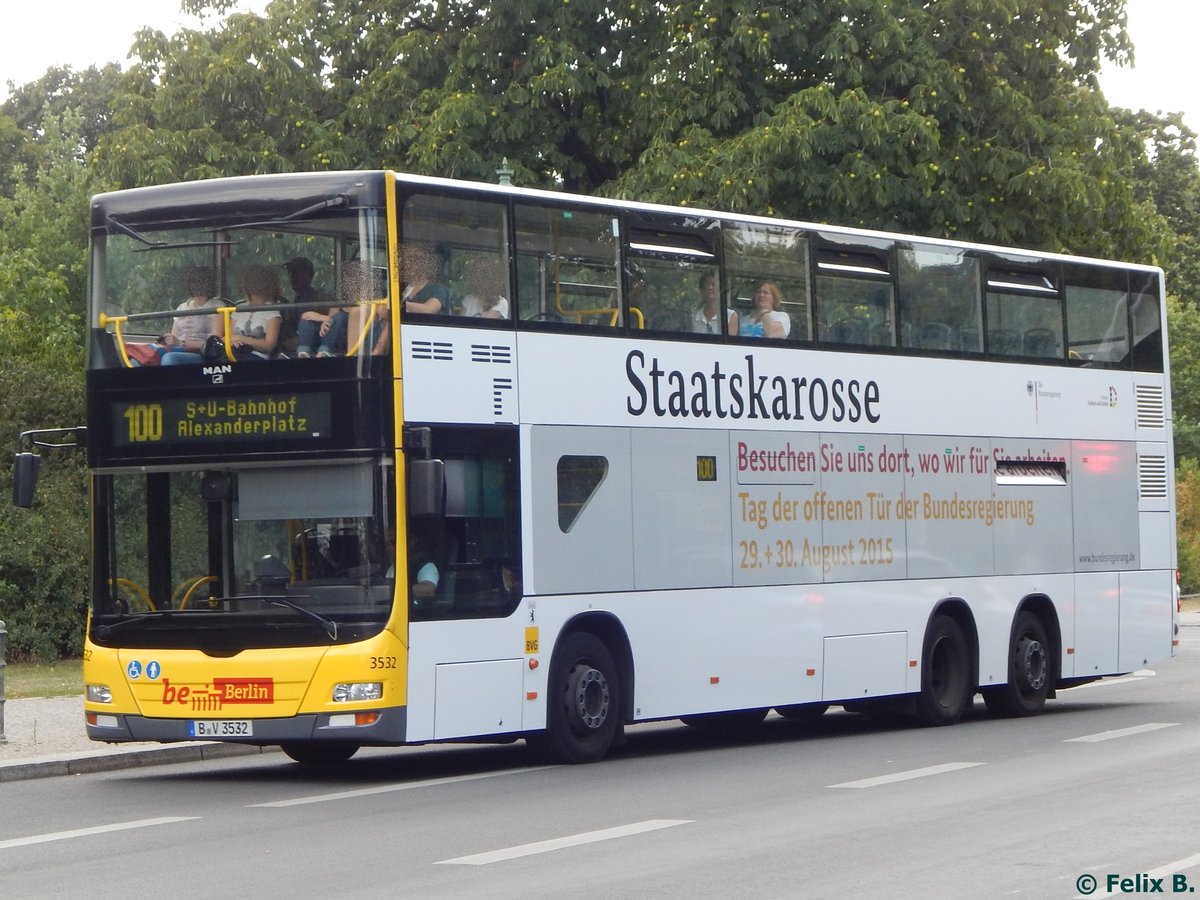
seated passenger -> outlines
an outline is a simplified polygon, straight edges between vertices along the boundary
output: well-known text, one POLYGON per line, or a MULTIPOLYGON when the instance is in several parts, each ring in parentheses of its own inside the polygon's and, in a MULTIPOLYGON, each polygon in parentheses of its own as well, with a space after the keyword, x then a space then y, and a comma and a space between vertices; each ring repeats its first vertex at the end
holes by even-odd
POLYGON ((337 290, 337 298, 340 303, 358 305, 345 307, 341 316, 334 315, 327 341, 333 344, 339 341, 347 348, 345 353, 362 347, 373 356, 386 354, 390 346, 390 305, 384 302, 367 305, 368 301, 386 299, 386 288, 377 272, 369 264, 357 262, 346 265, 340 277, 337 290))
MULTIPOLYGON (((220 331, 220 321, 217 315, 192 315, 176 317, 173 321, 171 331, 161 337, 161 345, 164 349, 161 365, 197 364, 203 361, 202 351, 209 336, 220 331)), ((214 298, 216 291, 216 278, 214 270, 208 266, 195 266, 187 269, 184 274, 184 285, 189 297, 176 307, 177 311, 219 307, 220 302, 214 298)))
MULTIPOLYGON (((306 358, 313 355, 326 356, 332 355, 331 349, 322 339, 327 336, 331 327, 330 319, 341 311, 327 307, 298 309, 296 356, 306 358)), ((295 257, 285 262, 282 266, 288 273, 293 293, 293 303, 305 305, 330 301, 329 296, 313 285, 314 269, 312 262, 305 257, 295 257)))
POLYGON ((256 308, 274 303, 279 295, 278 272, 273 266, 253 265, 243 269, 241 281, 247 299, 232 315, 232 346, 237 359, 248 360, 269 360, 277 349, 281 332, 282 316, 279 310, 261 310, 256 308))
POLYGON ((782 292, 778 285, 770 281, 763 281, 758 283, 753 297, 754 309, 742 318, 738 333, 742 336, 776 338, 785 338, 790 334, 791 322, 790 317, 780 309, 783 301, 782 292))
POLYGON ((463 282, 464 288, 467 293, 463 301, 462 316, 497 319, 507 319, 509 315, 509 302, 503 295, 506 291, 506 272, 498 259, 477 258, 468 261, 464 269, 463 282))
POLYGON ((432 248, 422 245, 410 245, 402 251, 402 274, 405 284, 402 294, 405 312, 430 314, 449 313, 449 292, 446 286, 436 282, 440 268, 439 256, 432 248))
MULTIPOLYGON (((718 278, 712 274, 705 274, 700 279, 699 285, 702 299, 701 304, 694 313, 692 321, 692 332, 702 334, 718 334, 722 331, 718 318, 720 311, 718 278)), ((726 332, 730 335, 736 335, 739 331, 738 314, 730 307, 726 312, 726 332)))

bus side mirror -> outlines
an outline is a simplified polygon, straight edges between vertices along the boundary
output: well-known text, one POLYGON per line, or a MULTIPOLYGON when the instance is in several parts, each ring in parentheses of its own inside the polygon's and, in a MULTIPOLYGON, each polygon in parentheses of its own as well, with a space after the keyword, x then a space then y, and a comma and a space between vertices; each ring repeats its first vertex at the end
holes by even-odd
POLYGON ((29 452, 20 452, 15 454, 14 465, 13 496, 13 505, 19 508, 29 508, 33 506, 36 489, 36 485, 41 459, 37 454, 29 452))
POLYGON ((412 517, 432 517, 444 515, 445 493, 445 467, 442 459, 416 459, 408 461, 409 479, 409 512, 412 517))

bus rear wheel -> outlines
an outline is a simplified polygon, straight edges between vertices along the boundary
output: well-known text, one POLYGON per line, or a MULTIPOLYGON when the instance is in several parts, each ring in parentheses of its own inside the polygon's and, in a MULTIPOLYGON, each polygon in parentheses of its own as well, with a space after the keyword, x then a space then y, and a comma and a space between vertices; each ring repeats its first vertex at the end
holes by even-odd
POLYGON ((968 645, 960 625, 951 616, 937 615, 931 621, 924 644, 921 679, 921 690, 916 700, 917 719, 923 724, 934 726, 950 725, 959 721, 970 703, 974 693, 970 675, 971 669, 968 645))
POLYGON ((1009 650, 1008 683, 982 692, 989 713, 998 717, 1025 717, 1034 715, 1041 711, 1050 692, 1052 671, 1049 646, 1045 628, 1038 616, 1026 611, 1018 616, 1009 650))
POLYGON ((575 764, 599 761, 608 751, 618 733, 621 722, 621 698, 619 678, 612 656, 604 642, 588 632, 576 632, 566 637, 553 656, 549 675, 546 731, 528 737, 527 741, 538 754, 553 761, 575 764))
POLYGON ((288 742, 281 745, 283 752, 295 762, 310 766, 334 766, 346 762, 358 751, 359 745, 351 743, 337 742, 317 742, 288 742))

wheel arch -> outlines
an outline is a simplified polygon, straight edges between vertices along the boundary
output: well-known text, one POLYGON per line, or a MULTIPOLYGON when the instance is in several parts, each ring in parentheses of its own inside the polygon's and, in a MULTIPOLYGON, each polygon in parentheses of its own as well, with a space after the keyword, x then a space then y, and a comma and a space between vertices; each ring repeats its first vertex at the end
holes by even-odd
POLYGON ((610 612, 590 611, 574 616, 565 623, 556 640, 554 652, 557 653, 559 647, 569 635, 580 632, 591 634, 603 642, 611 655, 617 668, 620 689, 621 721, 628 723, 633 721, 633 704, 635 672, 632 651, 627 632, 618 618, 610 612))
POLYGON ((961 629, 968 645, 970 670, 970 682, 973 689, 977 689, 979 682, 979 637, 975 618, 968 603, 961 597, 948 597, 936 604, 930 612, 926 625, 922 651, 924 656, 924 641, 927 641, 934 618, 940 615, 946 615, 955 621, 961 629))
POLYGON ((1056 607, 1048 595, 1041 593, 1034 593, 1025 596, 1014 611, 1012 618, 1007 646, 1012 648, 1018 619, 1023 612, 1029 612, 1037 617, 1045 630, 1050 647, 1049 659, 1051 667, 1048 698, 1056 697, 1056 687, 1062 677, 1062 659, 1063 647, 1061 627, 1056 607))

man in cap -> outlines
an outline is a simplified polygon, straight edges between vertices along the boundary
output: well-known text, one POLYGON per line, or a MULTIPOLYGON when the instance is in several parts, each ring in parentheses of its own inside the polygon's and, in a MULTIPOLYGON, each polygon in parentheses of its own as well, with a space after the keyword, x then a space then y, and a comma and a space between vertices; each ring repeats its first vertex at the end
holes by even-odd
MULTIPOLYGON (((305 358, 315 354, 324 334, 329 330, 329 323, 335 310, 325 307, 306 306, 291 314, 292 325, 291 332, 294 336, 294 348, 298 357, 305 358)), ((297 304, 329 303, 329 296, 314 286, 314 266, 309 258, 298 256, 287 260, 282 267, 287 271, 293 292, 293 302, 297 304)))

